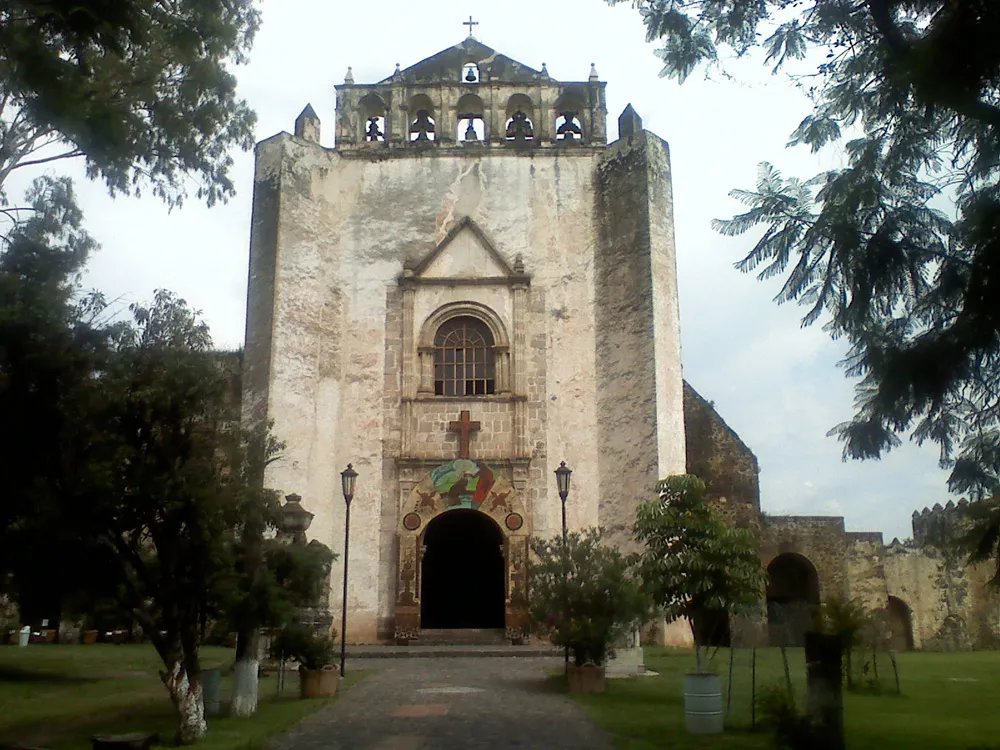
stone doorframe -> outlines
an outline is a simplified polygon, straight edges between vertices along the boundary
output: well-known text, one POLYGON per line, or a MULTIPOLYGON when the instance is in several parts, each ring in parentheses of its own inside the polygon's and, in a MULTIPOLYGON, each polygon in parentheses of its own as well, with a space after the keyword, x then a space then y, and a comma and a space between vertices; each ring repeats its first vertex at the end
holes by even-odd
MULTIPOLYGON (((434 468, 445 466, 455 461, 436 462, 416 461, 408 466, 400 466, 400 501, 396 536, 398 544, 396 595, 394 614, 394 637, 397 642, 419 641, 421 610, 421 564, 425 550, 424 537, 429 524, 438 517, 452 510, 471 508, 488 516, 500 529, 503 539, 502 549, 505 571, 505 636, 513 641, 523 639, 528 619, 525 593, 531 523, 530 514, 523 500, 527 476, 527 462, 501 462, 511 465, 514 481, 492 468, 493 482, 480 504, 456 503, 456 497, 442 497, 430 474, 434 468)), ((473 461, 469 463, 489 468, 486 462, 473 461)))

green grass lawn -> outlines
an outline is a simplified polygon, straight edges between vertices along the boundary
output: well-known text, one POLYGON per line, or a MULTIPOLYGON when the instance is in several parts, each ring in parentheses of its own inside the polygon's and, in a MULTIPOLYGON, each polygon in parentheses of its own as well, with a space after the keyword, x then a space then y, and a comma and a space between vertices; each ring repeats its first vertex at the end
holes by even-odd
MULTIPOLYGON (((152 646, 128 645, 59 646, 42 645, 25 648, 0 647, 0 745, 21 744, 60 750, 89 750, 92 734, 136 732, 158 732, 165 742, 172 740, 177 730, 172 705, 157 672, 162 666, 152 646)), ((242 750, 263 746, 266 739, 288 728, 330 701, 297 699, 298 677, 290 672, 280 695, 274 675, 260 680, 261 705, 257 715, 248 719, 210 718, 208 737, 197 746, 206 750, 242 750)), ((202 648, 202 668, 229 667, 233 660, 233 649, 202 648)), ((229 696, 230 682, 224 674, 222 689, 223 713, 229 696)), ((347 689, 363 675, 350 673, 340 690, 347 689)))
MULTIPOLYGON (((902 696, 896 696, 892 665, 884 654, 878 664, 882 694, 845 692, 845 719, 848 750, 930 749, 935 750, 1000 749, 1000 652, 967 653, 906 653, 898 656, 902 696)), ((573 696, 596 722, 615 736, 617 746, 631 750, 656 747, 752 749, 773 747, 769 734, 751 731, 751 652, 736 651, 731 694, 728 677, 730 651, 721 649, 714 657, 714 668, 722 676, 724 702, 731 697, 729 714, 736 727, 716 736, 689 736, 683 729, 682 677, 694 666, 693 652, 646 648, 646 665, 661 676, 609 681, 604 696, 573 696)), ((757 652, 757 685, 785 685, 784 669, 779 649, 762 649, 757 652)), ((802 649, 789 651, 789 669, 797 702, 805 703, 805 667, 802 649)))

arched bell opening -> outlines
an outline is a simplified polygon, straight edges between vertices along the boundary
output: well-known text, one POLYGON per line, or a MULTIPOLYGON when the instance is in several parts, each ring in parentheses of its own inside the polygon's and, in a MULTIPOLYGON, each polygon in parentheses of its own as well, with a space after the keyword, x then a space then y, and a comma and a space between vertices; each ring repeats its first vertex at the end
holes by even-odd
POLYGON ((514 144, 531 142, 535 139, 534 110, 533 103, 527 95, 521 94, 514 94, 508 101, 506 113, 507 117, 505 124, 505 140, 514 144))
POLYGON ((472 509, 456 509, 441 514, 428 523, 422 541, 420 619, 422 629, 497 629, 505 627, 505 583, 504 536, 499 527, 489 515, 472 509))
POLYGON ((422 143, 434 142, 437 138, 437 124, 433 102, 427 95, 422 94, 412 97, 409 103, 408 110, 410 119, 408 140, 411 142, 422 143))
POLYGON ((769 638, 771 646, 803 646, 805 642, 805 633, 812 628, 815 612, 820 603, 820 596, 818 575, 812 563, 806 557, 793 553, 784 553, 773 559, 767 568, 767 607, 769 638))
POLYGON ((576 92, 563 93, 557 100, 554 107, 556 115, 554 125, 555 140, 563 144, 584 143, 586 139, 586 134, 584 130, 583 117, 585 106, 583 97, 576 92))
POLYGON ((370 93, 362 98, 358 105, 358 109, 362 131, 360 137, 361 141, 372 143, 386 141, 386 114, 387 108, 383 99, 376 94, 370 93))
POLYGON ((456 137, 459 142, 470 143, 477 143, 485 141, 488 135, 485 123, 485 109, 482 99, 474 94, 465 94, 459 100, 456 107, 456 111, 458 123, 456 137))

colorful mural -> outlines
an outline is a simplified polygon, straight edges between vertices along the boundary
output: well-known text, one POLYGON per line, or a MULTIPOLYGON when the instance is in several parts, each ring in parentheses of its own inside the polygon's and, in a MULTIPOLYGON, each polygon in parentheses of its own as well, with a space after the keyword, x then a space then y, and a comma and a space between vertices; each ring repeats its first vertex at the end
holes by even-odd
POLYGON ((457 459, 439 466, 431 472, 431 478, 435 489, 448 509, 465 508, 478 510, 489 494, 495 483, 495 475, 487 465, 470 459, 457 459))

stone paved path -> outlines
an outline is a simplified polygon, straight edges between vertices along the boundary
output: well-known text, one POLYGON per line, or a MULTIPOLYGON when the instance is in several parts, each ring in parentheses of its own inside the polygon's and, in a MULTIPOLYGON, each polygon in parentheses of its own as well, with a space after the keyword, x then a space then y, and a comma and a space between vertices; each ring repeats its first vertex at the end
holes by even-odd
POLYGON ((273 750, 462 750, 484 748, 541 748, 545 750, 611 750, 612 743, 565 694, 553 691, 546 683, 545 670, 561 667, 561 659, 510 658, 441 658, 429 659, 356 660, 347 667, 372 671, 329 707, 318 712, 272 742, 273 750))

